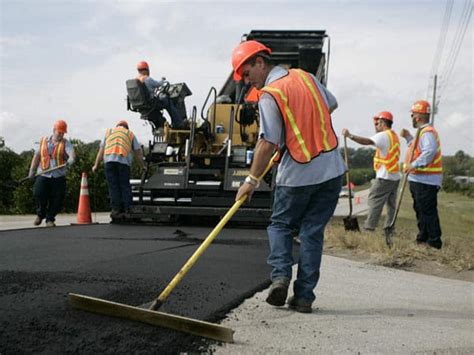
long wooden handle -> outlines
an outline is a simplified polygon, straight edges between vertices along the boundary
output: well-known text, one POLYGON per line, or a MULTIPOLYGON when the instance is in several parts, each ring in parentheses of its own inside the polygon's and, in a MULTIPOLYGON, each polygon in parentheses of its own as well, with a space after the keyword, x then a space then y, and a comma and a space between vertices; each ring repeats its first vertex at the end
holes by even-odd
MULTIPOLYGON (((227 223, 246 200, 248 197, 247 193, 238 200, 232 206, 217 225, 205 239, 176 275, 168 285, 156 299, 152 303, 149 309, 152 310, 158 310, 174 289, 181 281, 187 273, 197 261, 199 258, 209 246, 227 223)), ((273 161, 279 153, 275 153, 272 157, 259 179, 263 178, 273 166, 273 161)))
MULTIPOLYGON (((396 221, 400 208, 402 200, 408 179, 409 172, 408 171, 403 174, 402 181, 402 185, 399 192, 398 199, 394 216, 388 228, 391 229, 394 225, 396 221)), ((418 143, 420 136, 421 129, 419 128, 418 128, 413 146, 412 146, 410 154, 409 163, 413 160, 414 152, 418 143)))
POLYGON ((352 215, 353 208, 352 203, 352 193, 350 177, 348 159, 347 139, 346 135, 345 137, 344 135, 344 152, 346 168, 346 178, 348 187, 349 195, 349 216, 347 217, 351 217, 352 215))
MULTIPOLYGON (((66 164, 63 164, 56 167, 48 169, 36 174, 33 176, 34 178, 46 173, 48 173, 62 168, 66 166, 66 164)), ((31 177, 26 177, 19 180, 19 183, 22 183, 28 180, 31 177)))

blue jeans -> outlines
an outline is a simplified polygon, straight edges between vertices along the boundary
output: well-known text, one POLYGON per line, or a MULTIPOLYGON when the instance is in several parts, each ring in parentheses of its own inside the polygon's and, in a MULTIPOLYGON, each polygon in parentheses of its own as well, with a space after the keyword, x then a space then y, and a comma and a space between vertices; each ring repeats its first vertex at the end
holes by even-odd
POLYGON ((170 116, 171 120, 171 126, 176 129, 181 128, 183 124, 184 119, 179 113, 171 99, 168 97, 158 97, 156 99, 158 103, 158 108, 161 109, 166 109, 170 116))
POLYGON ((128 210, 132 204, 132 194, 130 182, 130 166, 116 162, 107 162, 105 165, 105 175, 107 181, 112 211, 120 212, 128 210))
POLYGON ((312 303, 316 298, 313 291, 319 279, 325 227, 332 216, 337 204, 342 184, 342 175, 323 183, 309 186, 295 187, 276 186, 275 196, 271 223, 267 229, 269 237, 270 251, 268 262, 272 267, 271 280, 283 277, 291 279, 293 262, 292 251, 293 242, 292 233, 295 229, 299 229, 300 246, 297 278, 294 284, 294 294, 296 298, 312 303))

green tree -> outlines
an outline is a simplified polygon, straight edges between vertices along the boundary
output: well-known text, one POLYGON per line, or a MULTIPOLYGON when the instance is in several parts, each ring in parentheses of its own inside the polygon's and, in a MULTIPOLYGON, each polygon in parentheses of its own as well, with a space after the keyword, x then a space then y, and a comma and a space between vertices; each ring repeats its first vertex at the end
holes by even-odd
POLYGON ((16 186, 16 177, 13 173, 14 168, 21 163, 21 157, 17 154, 8 148, 2 148, 0 151, 0 166, 2 167, 0 170, 0 213, 10 213, 10 208, 13 204, 14 194, 14 189, 16 186))
MULTIPOLYGON (((33 196, 32 192, 33 182, 29 180, 17 186, 13 193, 13 203, 10 207, 10 213, 23 214, 30 214, 35 212, 35 205, 33 196)), ((28 151, 24 151, 19 155, 21 159, 17 166, 13 167, 12 172, 12 176, 17 180, 18 180, 28 175, 30 165, 34 154, 33 150, 28 151)))

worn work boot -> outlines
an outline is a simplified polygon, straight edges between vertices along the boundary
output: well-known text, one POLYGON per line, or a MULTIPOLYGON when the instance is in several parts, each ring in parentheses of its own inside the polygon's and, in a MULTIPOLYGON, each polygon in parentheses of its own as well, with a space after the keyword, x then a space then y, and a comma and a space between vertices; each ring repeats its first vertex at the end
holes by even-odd
POLYGON ((47 227, 54 227, 57 225, 52 221, 47 221, 46 224, 47 227))
POLYGON ((284 277, 274 279, 273 281, 266 299, 266 302, 274 306, 284 306, 287 296, 289 284, 289 280, 284 277))
POLYGON ((37 226, 41 224, 43 219, 41 217, 37 216, 34 221, 34 225, 37 226))
POLYGON ((301 299, 295 298, 295 296, 291 296, 288 300, 288 304, 289 308, 301 313, 311 313, 312 311, 312 303, 301 299))

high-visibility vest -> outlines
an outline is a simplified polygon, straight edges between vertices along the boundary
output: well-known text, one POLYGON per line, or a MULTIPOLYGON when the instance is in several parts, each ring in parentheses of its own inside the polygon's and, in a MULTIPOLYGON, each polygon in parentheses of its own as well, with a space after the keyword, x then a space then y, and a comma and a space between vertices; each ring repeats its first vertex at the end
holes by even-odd
POLYGON ((252 86, 248 92, 245 97, 245 101, 248 102, 252 103, 254 102, 258 102, 261 95, 261 91, 252 86))
POLYGON ((132 144, 134 136, 131 131, 123 127, 120 126, 115 128, 107 130, 106 134, 104 155, 120 155, 126 157, 132 150, 132 144))
POLYGON ((400 148, 399 139, 397 135, 393 130, 389 129, 384 131, 388 135, 390 143, 386 157, 382 157, 381 149, 377 148, 376 151, 373 162, 374 170, 377 171, 384 165, 388 173, 395 173, 399 172, 399 168, 400 148))
POLYGON ((48 137, 42 137, 40 143, 40 160, 42 171, 46 170, 50 168, 50 163, 51 159, 55 160, 56 166, 63 165, 67 159, 67 155, 65 151, 65 139, 62 139, 59 143, 55 144, 51 155, 49 154, 48 147, 48 137))
POLYGON ((285 143, 288 149, 290 155, 297 163, 307 163, 323 152, 328 152, 334 150, 338 144, 336 135, 332 126, 330 113, 326 104, 319 90, 310 74, 300 69, 290 69, 289 74, 271 83, 261 90, 271 95, 278 105, 284 121, 285 129, 285 143))
POLYGON ((415 139, 412 140, 407 151, 405 159, 406 164, 410 163, 418 158, 421 154, 420 142, 422 135, 430 132, 434 135, 437 145, 437 150, 435 155, 433 159, 429 164, 424 167, 418 167, 409 173, 418 174, 442 174, 442 161, 440 143, 439 136, 436 130, 432 126, 428 125, 421 130, 420 135, 417 146, 414 147, 414 143, 415 139), (410 162, 411 153, 414 148, 413 159, 410 162))

